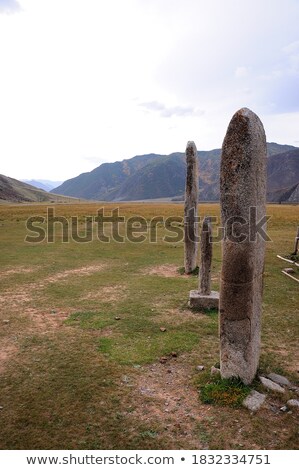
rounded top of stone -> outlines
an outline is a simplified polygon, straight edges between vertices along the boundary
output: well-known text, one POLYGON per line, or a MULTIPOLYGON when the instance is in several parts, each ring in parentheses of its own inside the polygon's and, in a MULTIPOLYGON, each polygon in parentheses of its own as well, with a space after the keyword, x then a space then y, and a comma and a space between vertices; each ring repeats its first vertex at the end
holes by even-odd
POLYGON ((221 194, 221 211, 225 221, 227 217, 236 216, 248 217, 248 212, 250 207, 260 207, 265 204, 266 188, 266 172, 267 152, 265 131, 262 123, 257 115, 249 109, 244 107, 238 110, 233 116, 229 124, 226 135, 223 142, 222 150, 220 180, 221 194))
POLYGON ((241 117, 242 117, 254 120, 260 121, 260 120, 256 113, 255 113, 250 109, 246 107, 242 107, 244 108, 240 108, 238 111, 237 110, 233 116, 231 121, 232 121, 241 117))
POLYGON ((186 147, 186 148, 191 147, 195 147, 196 148, 195 142, 193 141, 188 141, 186 147))
POLYGON ((246 107, 242 107, 244 108, 240 108, 236 113, 236 114, 239 113, 245 115, 243 116, 248 116, 250 114, 256 114, 253 111, 246 107))
POLYGON ((224 144, 225 144, 228 136, 228 140, 227 144, 231 146, 233 142, 239 141, 244 144, 248 136, 250 137, 250 140, 263 140, 266 142, 265 138, 263 125, 258 116, 251 109, 244 107, 237 110, 231 119, 228 127, 226 137, 224 140, 224 144))
POLYGON ((196 159, 197 155, 197 149, 195 144, 193 141, 189 141, 187 142, 186 151, 186 156, 187 160, 191 159, 191 161, 196 159))
POLYGON ((205 216, 202 223, 202 230, 205 231, 209 231, 210 233, 211 229, 211 220, 210 216, 205 216))

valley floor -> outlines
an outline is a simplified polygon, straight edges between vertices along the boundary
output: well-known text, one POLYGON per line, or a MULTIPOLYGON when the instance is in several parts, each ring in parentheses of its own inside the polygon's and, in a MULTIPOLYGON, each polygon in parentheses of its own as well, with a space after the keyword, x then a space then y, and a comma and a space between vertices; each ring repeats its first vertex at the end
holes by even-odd
MULTIPOLYGON (((150 231, 142 243, 110 241, 99 241, 95 232, 90 242, 63 241, 62 225, 57 222, 52 232, 53 242, 42 241, 29 243, 25 236, 35 235, 25 227, 29 217, 46 217, 47 205, 2 205, 0 209, 0 246, 1 250, 0 287, 0 449, 299 449, 299 411, 281 412, 285 399, 269 392, 266 405, 254 415, 244 408, 237 408, 201 403, 199 386, 208 379, 210 368, 219 361, 218 312, 194 314, 187 308, 189 291, 197 287, 197 277, 179 274, 183 263, 183 244, 158 223, 157 241, 149 242, 150 231), (164 235, 171 235, 173 241, 165 242, 164 235), (197 371, 198 365, 204 365, 204 372, 197 371)), ((260 371, 281 373, 299 385, 298 350, 299 324, 298 283, 280 273, 286 264, 275 256, 292 252, 298 222, 299 206, 272 206, 267 207, 269 215, 268 232, 272 241, 267 243, 260 371)), ((128 203, 119 205, 119 213, 127 218, 138 215, 148 221, 154 217, 183 217, 183 206, 178 204, 140 204, 128 203)), ((51 205, 56 216, 65 217, 71 228, 70 217, 78 217, 80 236, 86 235, 85 216, 95 216, 102 205, 94 204, 51 205)), ((212 288, 218 291, 221 262, 221 243, 214 243, 212 288)), ((200 214, 219 217, 219 204, 200 205, 200 214)), ((118 205, 105 203, 104 208, 108 215, 118 205)), ((46 225, 37 219, 30 225, 46 230, 46 225)), ((105 235, 112 236, 112 226, 107 223, 105 235)), ((125 227, 121 225, 119 234, 124 235, 125 227)), ((93 231, 97 227, 87 227, 87 232, 93 231)), ((179 220, 176 226, 183 228, 179 220)))

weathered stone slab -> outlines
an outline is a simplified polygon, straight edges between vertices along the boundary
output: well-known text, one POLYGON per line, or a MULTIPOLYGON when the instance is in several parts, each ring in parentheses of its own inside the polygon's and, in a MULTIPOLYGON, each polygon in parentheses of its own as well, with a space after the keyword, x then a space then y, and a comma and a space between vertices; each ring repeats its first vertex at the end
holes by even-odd
POLYGON ((220 351, 221 377, 226 378, 237 376, 246 384, 251 383, 255 376, 259 364, 262 296, 263 286, 262 278, 264 267, 265 241, 256 231, 255 226, 265 215, 266 187, 266 164, 267 158, 266 139, 263 126, 258 117, 250 110, 243 108, 234 115, 229 125, 223 144, 222 150, 220 184, 221 215, 222 225, 225 229, 225 236, 223 242, 223 260, 221 276, 220 299, 220 351))
POLYGON ((198 196, 198 169, 197 150, 194 142, 188 141, 186 149, 186 163, 187 167, 186 172, 185 200, 184 213, 184 265, 186 274, 190 274, 197 266, 198 244, 198 223, 197 218, 198 196))
POLYGON ((202 226, 200 248, 201 246, 201 258, 199 274, 199 291, 194 290, 190 291, 189 300, 189 306, 195 310, 212 309, 218 309, 219 305, 219 293, 215 291, 211 291, 211 274, 212 252, 212 244, 211 240, 212 234, 210 219, 206 217, 203 222, 202 226))
POLYGON ((208 295, 204 295, 202 294, 197 290, 192 290, 190 291, 189 300, 189 306, 194 309, 196 310, 209 309, 218 309, 219 305, 219 292, 213 291, 208 295))
POLYGON ((226 320, 231 322, 248 319, 248 312, 254 307, 253 302, 258 305, 262 300, 262 291, 261 287, 262 281, 262 276, 256 277, 250 282, 244 284, 232 283, 221 280, 221 286, 223 294, 221 301, 221 308, 226 315, 226 320))
POLYGON ((259 377, 259 378, 263 386, 269 390, 280 393, 285 393, 285 389, 278 384, 262 376, 259 377))
POLYGON ((245 398, 242 405, 251 411, 257 411, 262 406, 265 401, 266 397, 266 395, 260 393, 254 390, 252 390, 249 395, 245 398))
POLYGON ((207 217, 205 217, 202 224, 201 238, 200 243, 201 258, 200 262, 199 279, 199 292, 203 295, 209 296, 211 292, 211 275, 212 253, 212 245, 211 241, 212 233, 210 219, 207 217))
POLYGON ((273 373, 271 373, 267 375, 267 378, 280 385, 283 386, 291 387, 292 385, 292 383, 285 377, 281 375, 273 373))

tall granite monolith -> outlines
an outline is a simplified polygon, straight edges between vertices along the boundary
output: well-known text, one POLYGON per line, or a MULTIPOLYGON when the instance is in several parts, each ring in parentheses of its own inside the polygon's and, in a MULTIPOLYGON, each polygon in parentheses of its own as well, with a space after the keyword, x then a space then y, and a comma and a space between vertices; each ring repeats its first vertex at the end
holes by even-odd
POLYGON ((212 252, 212 246, 211 239, 212 235, 210 219, 206 217, 203 221, 202 228, 200 244, 201 259, 200 262, 199 288, 200 292, 205 295, 209 295, 211 292, 211 274, 212 252))
POLYGON ((186 163, 187 167, 186 172, 185 198, 184 215, 184 265, 186 274, 190 274, 197 266, 198 242, 198 224, 197 217, 198 195, 198 169, 197 150, 194 142, 188 141, 186 149, 186 163))
POLYGON ((219 293, 215 291, 211 291, 211 275, 212 253, 212 232, 210 218, 206 216, 202 224, 202 228, 200 240, 200 258, 199 281, 199 290, 190 290, 189 301, 189 306, 194 309, 201 311, 207 309, 217 309, 219 302, 219 293))
POLYGON ((221 160, 220 185, 221 219, 225 232, 222 249, 223 260, 221 276, 220 299, 220 369, 222 378, 238 377, 246 384, 251 383, 255 376, 259 363, 260 345, 265 239, 257 232, 258 222, 265 218, 266 186, 266 165, 267 153, 265 132, 262 124, 257 115, 247 108, 243 108, 236 112, 231 120, 223 143, 221 160))

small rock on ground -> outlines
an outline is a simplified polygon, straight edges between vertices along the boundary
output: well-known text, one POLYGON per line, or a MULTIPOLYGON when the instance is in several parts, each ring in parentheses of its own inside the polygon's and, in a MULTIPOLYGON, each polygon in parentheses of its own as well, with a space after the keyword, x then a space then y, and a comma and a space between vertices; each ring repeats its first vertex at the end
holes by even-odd
POLYGON ((289 267, 285 268, 284 267, 283 271, 290 274, 295 273, 295 270, 293 268, 289 267))
POLYGON ((196 370, 201 371, 202 371, 206 368, 202 365, 198 365, 196 368, 196 370))
POLYGON ((292 385, 290 381, 285 377, 281 375, 273 373, 271 373, 267 375, 267 378, 276 383, 282 386, 284 385, 286 386, 290 386, 292 385))
POLYGON ((290 408, 294 407, 299 408, 299 400, 294 399, 290 399, 289 401, 288 399, 287 406, 290 408))
POLYGON ((252 390, 249 395, 245 398, 243 402, 243 406, 244 406, 251 411, 256 411, 261 407, 264 402, 266 398, 266 395, 260 393, 254 390, 252 390))
POLYGON ((163 364, 167 362, 168 358, 164 356, 162 356, 161 358, 160 356, 159 362, 163 364))
POLYGON ((285 393, 285 391, 283 387, 282 387, 278 384, 262 376, 259 377, 259 378, 263 386, 269 390, 280 393, 285 393))

